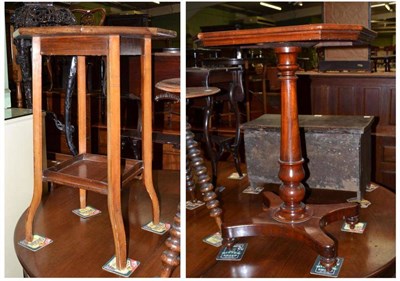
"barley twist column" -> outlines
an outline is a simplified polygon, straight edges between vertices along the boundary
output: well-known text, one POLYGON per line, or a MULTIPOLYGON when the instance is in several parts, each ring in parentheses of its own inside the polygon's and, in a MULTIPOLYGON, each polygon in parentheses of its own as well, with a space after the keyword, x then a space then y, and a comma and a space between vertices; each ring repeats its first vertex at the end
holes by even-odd
POLYGON ((186 142, 187 156, 193 169, 193 171, 197 178, 197 181, 200 186, 200 190, 203 196, 204 203, 206 201, 206 206, 210 211, 210 216, 214 218, 217 224, 220 232, 222 223, 221 218, 222 210, 219 206, 216 193, 214 192, 214 188, 210 181, 210 177, 208 175, 206 166, 204 165, 204 161, 201 155, 201 151, 198 147, 198 143, 194 139, 194 135, 191 131, 191 127, 189 123, 186 123, 186 142))
POLYGON ((166 240, 165 244, 168 249, 164 251, 161 257, 162 262, 163 266, 161 274, 163 278, 171 276, 172 272, 180 263, 180 239, 181 235, 180 220, 180 209, 179 204, 170 232, 170 237, 166 240))

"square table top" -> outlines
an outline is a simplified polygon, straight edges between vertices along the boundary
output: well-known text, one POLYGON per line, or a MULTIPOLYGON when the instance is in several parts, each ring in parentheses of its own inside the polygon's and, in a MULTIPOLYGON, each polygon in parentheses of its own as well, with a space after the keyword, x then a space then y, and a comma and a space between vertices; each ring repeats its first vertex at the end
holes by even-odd
POLYGON ((141 38, 150 37, 153 39, 164 39, 173 38, 178 35, 175 31, 152 27, 139 27, 117 26, 47 26, 43 27, 23 27, 16 30, 13 34, 14 38, 48 37, 63 36, 90 36, 113 35, 120 35, 121 37, 136 38, 141 38))
POLYGON ((266 47, 276 46, 278 44, 293 42, 300 46, 338 46, 349 45, 347 46, 366 44, 373 40, 376 37, 377 33, 360 25, 344 24, 323 24, 318 24, 298 25, 281 27, 263 28, 223 31, 199 33, 198 37, 205 47, 209 47, 213 46, 242 45, 252 45, 257 44, 261 46, 267 44, 266 47))

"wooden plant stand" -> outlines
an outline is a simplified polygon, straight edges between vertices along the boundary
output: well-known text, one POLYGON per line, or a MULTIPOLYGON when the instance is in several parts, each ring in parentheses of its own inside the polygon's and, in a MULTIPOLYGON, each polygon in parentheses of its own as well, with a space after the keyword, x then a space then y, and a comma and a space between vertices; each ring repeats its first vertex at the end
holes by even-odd
POLYGON ((126 238, 121 209, 121 185, 134 177, 140 175, 142 170, 145 187, 151 198, 153 210, 153 223, 158 225, 160 216, 159 202, 152 182, 152 151, 151 48, 152 39, 165 39, 175 37, 176 33, 172 31, 155 28, 131 27, 76 26, 59 26, 55 27, 30 27, 17 29, 13 34, 14 38, 32 38, 32 73, 34 148, 34 193, 28 212, 25 227, 25 242, 31 242, 33 237, 33 221, 42 196, 42 180, 63 184, 80 189, 80 208, 86 208, 86 190, 107 194, 108 206, 113 233, 115 247, 116 267, 120 270, 126 268, 127 258, 127 251, 126 238), (45 55, 77 56, 78 68, 78 111, 79 155, 68 161, 43 172, 42 164, 42 133, 43 129, 42 112, 42 57, 45 55), (143 162, 122 160, 120 154, 120 55, 141 55, 141 82, 143 133, 143 162), (86 75, 85 62, 86 56, 105 56, 107 61, 107 156, 88 154, 86 150, 87 133, 86 124, 86 75))

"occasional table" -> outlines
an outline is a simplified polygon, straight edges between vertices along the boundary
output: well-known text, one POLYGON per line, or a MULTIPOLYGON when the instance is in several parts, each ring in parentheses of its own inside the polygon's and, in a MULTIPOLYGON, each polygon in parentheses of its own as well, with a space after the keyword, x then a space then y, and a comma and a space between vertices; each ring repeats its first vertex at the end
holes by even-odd
POLYGON ((156 225, 160 223, 160 210, 158 198, 153 185, 152 172, 152 145, 151 48, 152 39, 165 39, 175 37, 177 32, 155 28, 132 27, 76 26, 59 26, 55 27, 30 27, 17 29, 13 34, 14 38, 32 38, 32 80, 34 143, 34 192, 32 201, 28 210, 25 227, 25 235, 18 238, 28 243, 34 241, 33 222, 42 197, 42 180, 74 187, 80 189, 80 209, 87 207, 86 200, 86 194, 88 190, 107 195, 108 205, 114 240, 116 261, 116 268, 121 271, 127 267, 127 250, 125 230, 121 210, 121 186, 134 178, 139 178, 143 170, 143 180, 152 202, 153 221, 156 225), (77 84, 78 100, 78 112, 79 156, 43 171, 42 160, 42 133, 43 129, 42 112, 42 59, 44 55, 78 56, 78 80, 77 84), (143 114, 143 161, 129 160, 121 160, 120 113, 120 55, 141 55, 141 90, 143 114), (106 56, 107 64, 107 156, 96 155, 87 153, 86 102, 86 68, 85 64, 86 56, 106 56))
POLYGON ((321 257, 321 264, 328 272, 337 264, 337 242, 330 237, 324 230, 325 226, 335 221, 345 219, 352 229, 358 223, 359 205, 355 203, 346 203, 326 205, 316 205, 304 204, 305 189, 301 182, 305 175, 301 150, 297 105, 296 72, 299 67, 297 63, 297 56, 302 47, 309 47, 350 46, 356 44, 366 44, 376 37, 376 33, 359 25, 319 24, 228 31, 201 33, 197 35, 205 47, 235 45, 258 45, 258 47, 273 48, 278 60, 277 66, 281 74, 281 140, 279 165, 280 163, 279 177, 282 182, 278 196, 271 192, 264 192, 266 201, 264 211, 257 216, 250 218, 244 223, 238 225, 233 222, 222 227, 222 235, 226 239, 228 247, 234 246, 235 238, 250 236, 278 236, 301 241, 316 251, 321 257))

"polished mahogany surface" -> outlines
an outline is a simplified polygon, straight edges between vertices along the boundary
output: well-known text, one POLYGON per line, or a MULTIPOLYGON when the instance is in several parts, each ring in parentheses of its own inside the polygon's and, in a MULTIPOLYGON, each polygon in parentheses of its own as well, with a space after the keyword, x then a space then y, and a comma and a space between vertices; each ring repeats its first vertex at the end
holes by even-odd
POLYGON ((216 87, 187 87, 186 90, 186 98, 190 99, 191 98, 205 97, 214 95, 220 92, 220 89, 216 87))
MULTIPOLYGON (((187 210, 187 254, 186 263, 187 277, 317 277, 309 273, 317 256, 316 252, 303 243, 285 238, 269 237, 256 237, 242 238, 237 242, 248 242, 248 247, 242 261, 216 261, 216 257, 220 249, 204 243, 202 239, 218 230, 205 206, 192 211, 187 210)), ((336 221, 325 227, 325 231, 338 241, 338 256, 344 258, 344 264, 338 277, 393 276, 396 252, 395 243, 395 194, 383 187, 366 193, 365 198, 372 203, 368 208, 360 210, 360 221, 368 223, 364 234, 347 233, 340 230, 343 221, 336 221)), ((224 213, 223 221, 238 221, 237 215, 239 214, 243 217, 251 217, 257 215, 262 208, 263 200, 262 194, 257 195, 243 194, 242 192, 248 185, 247 178, 240 181, 226 179, 234 170, 233 164, 226 162, 221 162, 221 166, 218 184, 227 187, 219 196, 224 213)), ((354 197, 356 193, 318 190, 307 191, 306 203, 343 203, 348 198, 354 197)), ((278 191, 277 186, 267 185, 263 191, 278 191)))
MULTIPOLYGON (((118 277, 101 269, 102 267, 114 254, 113 237, 107 207, 107 197, 93 192, 88 192, 88 205, 100 209, 102 213, 94 217, 84 220, 73 214, 72 210, 79 208, 79 192, 75 189, 59 186, 43 198, 36 215, 34 223, 34 227, 37 233, 53 239, 54 242, 37 252, 32 252, 20 246, 14 245, 17 255, 26 273, 31 277, 118 277)), ((164 242, 170 234, 158 235, 142 230, 141 226, 149 222, 152 218, 151 203, 148 195, 141 181, 133 180, 122 192, 122 209, 127 236, 128 252, 128 257, 141 262, 140 266, 130 277, 159 277, 161 273, 161 254, 166 248, 164 242)), ((179 172, 166 170, 161 171, 157 170, 153 172, 155 186, 160 195, 161 209, 161 221, 172 223, 179 200, 179 172)), ((14 239, 15 243, 24 238, 24 232, 25 212, 20 219, 16 227, 14 239)), ((180 272, 179 267, 174 270, 172 277, 179 277, 180 272)))
POLYGON ((154 86, 160 90, 167 92, 178 93, 180 93, 180 78, 173 78, 169 79, 166 79, 158 82, 158 83, 154 86))
POLYGON ((309 42, 311 46, 321 42, 327 42, 328 46, 330 40, 334 45, 338 41, 347 42, 348 45, 352 45, 352 43, 363 43, 371 41, 377 33, 359 25, 343 24, 310 24, 308 25, 301 25, 266 28, 246 29, 240 30, 198 33, 198 37, 205 46, 241 45, 253 44, 280 43, 286 46, 292 42, 309 42))

